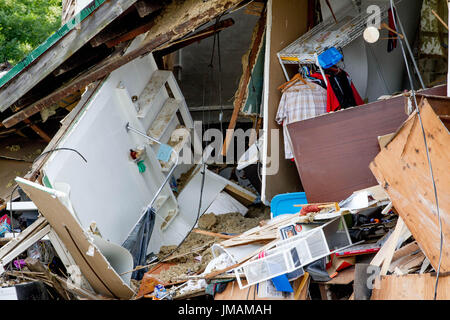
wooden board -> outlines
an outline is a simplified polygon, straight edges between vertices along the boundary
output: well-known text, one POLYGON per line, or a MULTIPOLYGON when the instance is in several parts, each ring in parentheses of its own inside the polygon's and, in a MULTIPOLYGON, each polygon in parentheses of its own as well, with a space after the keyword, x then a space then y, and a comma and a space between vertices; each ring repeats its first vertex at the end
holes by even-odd
MULTIPOLYGON (((249 51, 242 57, 243 71, 238 88, 235 94, 234 108, 226 135, 222 151, 223 156, 227 155, 228 148, 233 137, 234 130, 236 125, 239 114, 243 105, 245 106, 246 100, 248 97, 248 85, 251 79, 256 81, 252 76, 253 68, 257 60, 259 52, 261 51, 261 47, 266 26, 266 17, 264 13, 260 18, 255 27, 252 37, 252 42, 249 51)), ((259 110, 259 106, 255 107, 259 110)))
MULTIPOLYGON (((86 71, 68 83, 63 85, 55 91, 3 121, 3 125, 8 128, 40 111, 49 105, 58 101, 63 97, 83 88, 91 82, 101 79, 120 67, 129 62, 158 48, 167 42, 179 39, 202 25, 210 21, 218 15, 232 8, 242 1, 238 0, 230 0, 225 2, 220 0, 212 0, 200 3, 195 0, 187 0, 181 3, 173 2, 165 7, 155 20, 155 24, 147 33, 141 37, 141 42, 138 46, 128 47, 126 51, 122 48, 116 51, 110 56, 86 71)), ((104 5, 106 6, 110 4, 115 6, 115 3, 109 2, 104 5)), ((0 97, 5 93, 0 90, 0 97)))
MULTIPOLYGON (((296 163, 307 198, 309 202, 322 202, 341 201, 351 195, 354 191, 375 185, 377 181, 369 169, 369 164, 379 152, 378 136, 385 135, 396 131, 407 118, 404 109, 404 97, 400 96, 392 99, 379 101, 369 104, 323 115, 318 117, 298 122, 288 125, 288 129, 292 140, 296 163)), ((437 92, 445 95, 444 88, 426 90, 425 92, 437 92)))
MULTIPOLYGON (((89 17, 89 15, 100 7, 106 0, 97 0, 87 7, 82 10, 68 23, 63 24, 60 29, 53 34, 21 61, 10 70, 4 76, 0 78, 0 87, 1 87, 22 72, 34 62, 38 58, 42 55, 46 53, 55 43, 57 43, 68 33, 89 17)), ((2 107, 2 111, 4 110, 2 107)))
MULTIPOLYGON (((434 268, 437 270, 440 248, 440 231, 432 182, 421 128, 418 117, 415 112, 402 127, 394 139, 374 160, 370 166, 380 185, 384 186, 392 201, 394 207, 402 218, 434 268)), ((450 160, 450 134, 443 124, 436 115, 426 99, 421 109, 422 119, 427 139, 429 151, 434 173, 438 196, 444 240, 444 244, 449 242, 450 236, 449 214, 450 210, 450 176, 448 172, 450 160)), ((448 251, 448 245, 443 245, 441 272, 450 272, 450 261, 448 251)))
MULTIPOLYGON (((371 300, 432 300, 434 296, 434 293, 436 278, 430 274, 425 274, 421 275, 417 274, 409 274, 411 275, 396 276, 398 275, 382 276, 379 289, 373 288, 371 300)), ((439 280, 437 298, 439 300, 446 300, 450 299, 450 290, 448 290, 450 283, 450 277, 448 276, 444 277, 440 275, 439 280)))
POLYGON ((0 86, 3 85, 0 89, 0 110, 3 111, 37 84, 41 80, 52 72, 78 50, 88 41, 117 17, 134 4, 136 0, 103 1, 95 1, 93 5, 84 9, 75 17, 54 34, 50 38, 24 59, 27 62, 22 66, 23 62, 20 63, 9 72, 0 81, 0 86), (81 15, 78 19, 83 18, 80 29, 75 28, 76 20, 79 15, 81 15), (39 60, 36 60, 36 56, 39 56, 39 60), (6 86, 3 84, 9 80, 6 86))
MULTIPOLYGON (((258 298, 257 286, 255 285, 244 289, 240 289, 237 281, 232 281, 234 282, 229 282, 226 288, 222 293, 218 293, 214 295, 214 300, 272 300, 268 298, 258 298)), ((242 280, 243 285, 247 284, 246 280, 242 280)))
POLYGON ((280 63, 278 62, 277 53, 300 36, 307 31, 307 16, 308 0, 288 0, 282 1, 270 0, 268 3, 265 61, 264 81, 264 121, 263 125, 264 131, 264 155, 262 173, 263 177, 262 188, 262 201, 270 201, 275 196, 282 193, 301 191, 301 187, 299 177, 294 164, 284 158, 283 146, 284 144, 282 129, 275 120, 276 115, 281 97, 281 93, 277 88, 286 81, 280 63), (274 131, 278 131, 279 135, 271 135, 274 131))
POLYGON ((109 263, 99 250, 94 245, 94 254, 91 256, 86 254, 92 244, 80 225, 69 210, 62 203, 58 198, 52 196, 52 189, 45 188, 34 183, 19 178, 17 182, 25 192, 38 207, 42 214, 50 224, 58 236, 66 247, 79 267, 81 272, 86 278, 95 291, 106 296, 122 299, 130 299, 134 293, 130 287, 124 283, 118 274, 114 271, 109 263))

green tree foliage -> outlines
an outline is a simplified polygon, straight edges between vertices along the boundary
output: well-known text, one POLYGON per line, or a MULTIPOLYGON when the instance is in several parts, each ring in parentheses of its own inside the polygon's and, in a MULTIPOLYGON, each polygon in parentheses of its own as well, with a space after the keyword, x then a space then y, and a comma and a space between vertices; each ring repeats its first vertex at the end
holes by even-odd
POLYGON ((7 61, 12 64, 16 64, 30 52, 44 41, 49 36, 57 30, 61 24, 61 0, 0 0, 0 63, 7 61))

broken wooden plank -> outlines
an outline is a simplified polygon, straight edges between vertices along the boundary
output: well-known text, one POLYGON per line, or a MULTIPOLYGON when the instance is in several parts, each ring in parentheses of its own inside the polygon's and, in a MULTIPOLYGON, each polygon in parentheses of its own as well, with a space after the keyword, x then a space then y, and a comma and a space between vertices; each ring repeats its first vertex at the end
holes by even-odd
MULTIPOLYGON (((435 276, 431 274, 410 274, 401 276, 393 275, 381 277, 380 286, 377 288, 374 287, 371 300, 432 300, 434 297, 434 292, 436 280, 435 276)), ((450 285, 450 276, 440 276, 439 279, 437 295, 437 300, 446 300, 450 299, 450 292, 448 289, 450 285)))
MULTIPOLYGON (((8 72, 5 76, 0 79, 0 110, 3 111, 27 92, 53 71, 88 41, 133 4, 137 0, 120 0, 112 2, 110 1, 100 0, 92 3, 92 5, 82 10, 79 15, 85 18, 80 22, 81 30, 75 30, 71 20, 48 39, 52 39, 51 43, 44 43, 34 51, 25 59, 27 70, 24 65, 20 68, 22 62, 8 72), (38 61, 36 56, 39 56, 38 61)), ((76 22, 76 16, 72 21, 76 22)))
POLYGON ((233 25, 234 25, 234 20, 230 18, 221 21, 211 26, 201 30, 194 34, 186 38, 173 42, 169 44, 165 47, 155 52, 155 55, 161 56, 165 56, 176 51, 193 43, 198 42, 219 32, 233 25))
POLYGON ((298 285, 294 294, 294 300, 307 300, 307 296, 309 287, 310 277, 308 272, 305 272, 303 276, 301 277, 300 282, 298 285))
POLYGON ((66 247, 79 267, 81 272, 86 278, 96 292, 106 296, 115 298, 128 299, 132 297, 134 293, 128 285, 124 282, 102 254, 89 238, 73 215, 61 201, 56 197, 54 189, 49 189, 23 179, 17 177, 16 181, 24 191, 38 207, 45 218, 52 226, 54 230, 66 247), (89 250, 93 250, 93 255, 88 254, 89 250))
POLYGON ((148 31, 147 35, 138 47, 122 55, 120 50, 94 67, 54 92, 43 98, 31 106, 14 115, 3 121, 3 124, 8 128, 40 111, 49 105, 70 94, 78 90, 82 89, 90 83, 106 76, 113 71, 130 61, 156 49, 162 45, 170 41, 176 40, 214 18, 218 15, 232 8, 241 2, 240 0, 230 0, 226 2, 218 0, 213 0, 206 2, 200 4, 193 0, 189 0, 182 3, 183 4, 173 3, 165 8, 158 18, 158 23, 148 31))
POLYGON ((381 136, 378 137, 378 141, 380 146, 380 149, 382 149, 392 140, 395 135, 395 133, 390 133, 392 134, 389 134, 381 136))
MULTIPOLYGON (((415 111, 398 131, 397 135, 386 148, 381 151, 370 165, 370 169, 376 177, 380 185, 384 187, 398 213, 403 219, 423 251, 430 260, 433 267, 437 270, 440 253, 440 231, 433 185, 430 174, 424 140, 418 115, 415 111)), ((450 227, 449 223, 450 201, 450 177, 448 173, 448 165, 450 161, 450 152, 447 146, 450 145, 450 135, 447 129, 439 119, 425 98, 420 107, 423 125, 427 139, 429 155, 432 163, 439 203, 444 243, 450 239, 450 227)), ((450 272, 450 259, 448 253, 448 246, 443 246, 441 272, 450 272)))
POLYGON ((331 285, 345 285, 349 284, 354 281, 355 275, 355 266, 353 266, 338 272, 337 276, 326 282, 326 284, 331 285))
POLYGON ((147 85, 142 92, 137 101, 138 107, 138 111, 137 118, 144 118, 152 107, 152 104, 156 96, 160 91, 168 80, 172 72, 164 70, 155 70, 150 80, 147 85))
POLYGON ((401 236, 404 231, 406 227, 402 218, 400 216, 397 221, 397 224, 390 238, 392 238, 390 242, 385 244, 387 247, 384 257, 385 257, 382 266, 381 270, 380 275, 386 275, 393 257, 396 248, 398 243, 401 238, 401 236))
POLYGON ((244 71, 239 84, 238 90, 236 93, 234 103, 234 108, 228 128, 226 132, 226 135, 222 150, 222 155, 226 156, 229 146, 233 137, 235 127, 237 122, 238 116, 245 98, 246 94, 248 94, 247 88, 250 80, 252 71, 257 59, 258 55, 260 51, 266 26, 266 15, 262 14, 255 28, 254 34, 253 41, 251 45, 250 50, 247 55, 249 61, 242 61, 246 63, 244 67, 244 71))
POLYGON ((230 239, 236 237, 236 235, 227 235, 219 233, 211 232, 205 230, 197 229, 193 229, 193 232, 199 234, 210 236, 212 237, 216 237, 224 239, 230 239))
POLYGON ((109 40, 105 42, 105 43, 108 48, 112 48, 123 42, 133 39, 139 35, 144 33, 151 29, 154 25, 155 21, 150 21, 119 36, 109 40))
POLYGON ((156 118, 147 132, 148 135, 157 140, 160 140, 169 126, 169 123, 175 118, 176 114, 180 107, 181 101, 176 100, 171 98, 168 98, 158 114, 156 118))
POLYGON ((48 143, 52 140, 51 139, 40 127, 33 123, 28 119, 25 119, 24 122, 37 134, 46 142, 48 143))

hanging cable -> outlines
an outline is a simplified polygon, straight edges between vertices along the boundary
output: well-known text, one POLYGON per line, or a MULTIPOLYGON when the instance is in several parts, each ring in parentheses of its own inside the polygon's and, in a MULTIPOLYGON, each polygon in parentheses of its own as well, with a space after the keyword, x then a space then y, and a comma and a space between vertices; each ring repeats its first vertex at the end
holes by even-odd
POLYGON ((68 151, 72 151, 76 153, 87 163, 87 161, 85 157, 78 151, 72 148, 60 147, 62 148, 56 148, 46 151, 42 153, 37 157, 33 160, 33 164, 39 159, 43 156, 52 152, 65 150, 68 151))
MULTIPOLYGON (((440 251, 439 258, 438 267, 436 271, 436 278, 434 294, 434 300, 438 299, 437 298, 437 292, 439 280, 440 270, 442 258, 443 242, 443 237, 442 224, 439 207, 437 191, 431 160, 429 152, 427 140, 422 120, 420 109, 418 105, 412 76, 409 66, 402 39, 398 38, 401 46, 402 52, 406 67, 411 88, 411 95, 413 99, 418 116, 421 127, 428 162, 430 170, 430 173, 434 191, 434 195, 436 204, 436 210, 439 223, 440 233, 440 251)), ((390 4, 393 15, 393 20, 397 31, 398 30, 397 23, 397 12, 393 3, 393 0, 390 0, 390 4)))
MULTIPOLYGON (((176 252, 186 240, 189 235, 190 235, 197 224, 199 219, 201 215, 201 210, 203 198, 205 178, 206 174, 206 163, 205 158, 203 155, 203 146, 202 146, 201 169, 200 173, 202 174, 200 189, 199 201, 196 219, 189 231, 186 235, 177 246, 177 247, 158 261, 154 267, 155 268, 176 252)), ((206 77, 208 73, 207 71, 203 78, 202 103, 205 107, 206 94, 206 77)), ((210 62, 208 66, 212 70, 214 61, 215 47, 216 37, 214 36, 211 58, 210 62)), ((205 119, 205 108, 202 108, 202 129, 201 136, 203 136, 204 127, 205 119)), ((221 83, 219 78, 219 88, 220 86, 219 95, 219 100, 221 105, 221 83)), ((135 268, 133 271, 139 270, 149 266, 144 266, 139 268, 135 268)), ((209 129, 210 117, 211 110, 209 113, 209 120, 207 125, 207 129, 209 129)), ((220 20, 221 15, 216 22, 216 27, 220 20)), ((219 56, 219 70, 221 69, 220 62, 220 53, 219 56)), ((218 48, 219 52, 220 52, 220 47, 218 48)), ((202 141, 199 142, 202 143, 202 141)))
MULTIPOLYGON (((63 150, 72 151, 76 153, 87 163, 86 159, 81 153, 76 150, 71 148, 67 148, 63 147, 64 148, 56 148, 46 151, 42 153, 33 160, 32 165, 33 166, 35 162, 43 156, 51 152, 63 150)), ((14 227, 12 211, 12 200, 14 192, 18 189, 19 185, 16 185, 13 189, 10 195, 10 202, 9 213, 11 224, 11 229, 14 237, 15 239, 15 234, 14 227)))
MULTIPOLYGON (((222 70, 221 59, 220 38, 220 32, 221 31, 217 32, 217 42, 218 58, 219 78, 219 82, 218 80, 219 86, 219 96, 220 116, 219 114, 220 130, 223 135, 223 114, 222 93, 222 70)), ((221 17, 219 17, 216 23, 216 27, 219 23, 221 17)))

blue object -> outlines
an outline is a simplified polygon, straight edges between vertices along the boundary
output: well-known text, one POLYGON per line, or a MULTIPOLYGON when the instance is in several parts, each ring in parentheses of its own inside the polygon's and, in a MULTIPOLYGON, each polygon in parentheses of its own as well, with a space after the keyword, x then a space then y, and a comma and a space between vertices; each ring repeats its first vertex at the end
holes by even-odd
POLYGON ((293 292, 293 289, 290 283, 286 274, 272 278, 271 280, 277 291, 286 292, 293 292))
MULTIPOLYGON (((271 202, 271 217, 272 219, 280 215, 285 214, 293 214, 298 213, 301 209, 301 207, 295 207, 295 205, 303 204, 307 204, 306 193, 304 192, 298 192, 296 193, 291 193, 281 194, 274 197, 271 202)), ((271 279, 276 289, 276 290, 284 292, 293 292, 292 286, 290 284, 288 276, 292 277, 296 277, 303 273, 303 269, 297 270, 290 273, 278 276, 271 279)))
POLYGON ((161 144, 158 151, 157 158, 162 161, 167 162, 170 160, 171 153, 172 151, 172 147, 166 144, 161 144))
POLYGON ((332 47, 333 48, 328 49, 318 56, 319 64, 320 64, 322 68, 327 69, 331 67, 336 64, 343 59, 342 55, 336 48, 332 47))
MULTIPOLYGON (((155 219, 156 214, 154 208, 147 208, 145 213, 128 237, 121 246, 130 251, 133 257, 133 264, 135 269, 138 266, 146 265, 146 260, 148 244, 153 231, 154 226, 156 218, 155 219)), ((132 272, 132 278, 137 280, 141 280, 145 272, 145 268, 132 272)))
POLYGON ((296 193, 290 193, 282 194, 275 196, 272 200, 270 205, 271 207, 271 217, 274 218, 280 215, 285 214, 292 214, 300 212, 301 207, 296 207, 293 205, 307 204, 306 193, 302 192, 298 192, 296 193))

